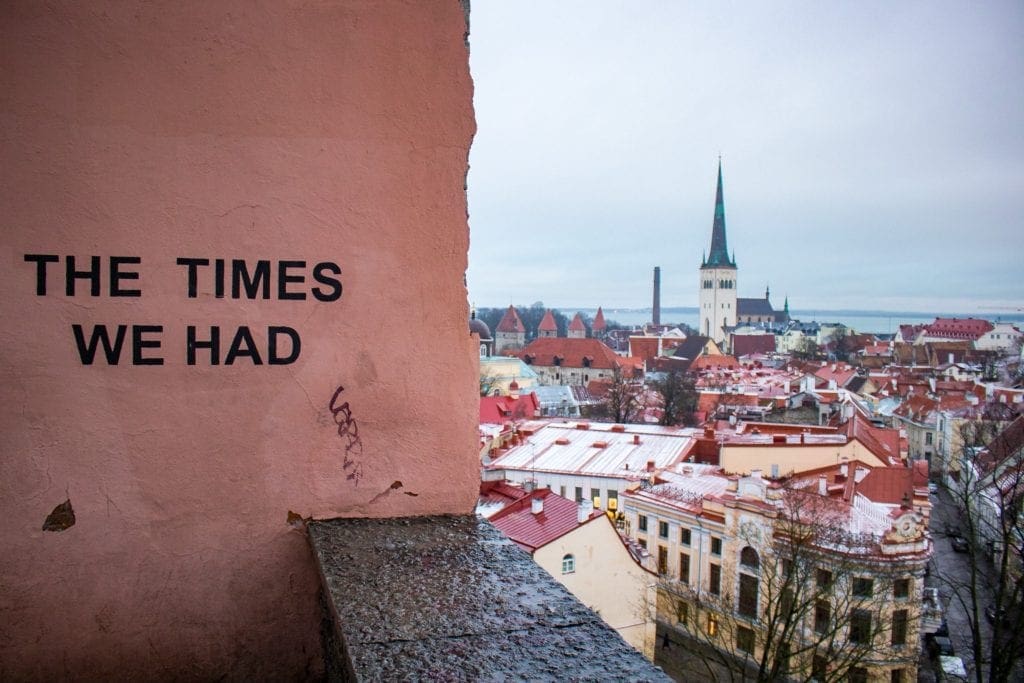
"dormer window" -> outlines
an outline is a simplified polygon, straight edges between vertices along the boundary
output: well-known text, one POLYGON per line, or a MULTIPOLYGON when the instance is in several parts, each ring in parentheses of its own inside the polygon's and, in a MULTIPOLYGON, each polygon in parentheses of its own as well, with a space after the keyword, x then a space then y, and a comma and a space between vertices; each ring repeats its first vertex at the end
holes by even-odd
POLYGON ((557 355, 553 357, 553 365, 556 366, 561 366, 563 358, 557 355))
POLYGON ((591 367, 592 361, 593 359, 589 357, 585 356, 582 358, 583 367, 587 368, 591 367))
POLYGON ((524 362, 529 365, 532 365, 534 360, 534 356, 531 354, 525 354, 523 358, 524 362))

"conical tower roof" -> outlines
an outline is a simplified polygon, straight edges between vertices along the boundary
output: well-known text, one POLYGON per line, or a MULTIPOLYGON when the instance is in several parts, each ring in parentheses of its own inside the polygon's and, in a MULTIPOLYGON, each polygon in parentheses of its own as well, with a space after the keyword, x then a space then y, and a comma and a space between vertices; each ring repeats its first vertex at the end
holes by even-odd
POLYGON ((509 333, 516 333, 525 332, 525 328, 520 317, 514 307, 510 305, 496 328, 496 332, 509 333))
POLYGON ((735 260, 730 258, 727 246, 726 230, 721 159, 719 161, 715 209, 714 214, 710 252, 701 267, 736 267, 735 260))
POLYGON ((549 308, 545 313, 538 327, 538 332, 557 332, 557 325, 552 312, 549 308))
POLYGON ((592 324, 592 330, 596 332, 600 331, 604 331, 606 328, 606 322, 604 317, 602 308, 599 307, 596 314, 592 324))
POLYGON ((586 327, 583 321, 581 314, 577 312, 573 319, 569 325, 567 330, 574 332, 586 332, 586 327))

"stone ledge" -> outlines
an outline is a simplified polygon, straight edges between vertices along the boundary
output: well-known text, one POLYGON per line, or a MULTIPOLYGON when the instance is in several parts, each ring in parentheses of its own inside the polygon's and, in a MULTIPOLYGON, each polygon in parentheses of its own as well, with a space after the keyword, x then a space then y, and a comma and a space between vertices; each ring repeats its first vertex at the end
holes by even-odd
POLYGON ((667 677, 536 564, 531 557, 484 520, 474 516, 435 516, 427 517, 375 519, 340 519, 309 522, 308 527, 337 641, 329 654, 332 677, 341 680, 618 680, 669 681, 667 677))

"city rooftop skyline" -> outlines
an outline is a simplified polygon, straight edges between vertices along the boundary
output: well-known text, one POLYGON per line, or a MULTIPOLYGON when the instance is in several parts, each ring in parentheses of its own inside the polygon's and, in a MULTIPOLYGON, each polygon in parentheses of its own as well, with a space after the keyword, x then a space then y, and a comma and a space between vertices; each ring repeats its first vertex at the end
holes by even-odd
POLYGON ((639 8, 618 3, 475 3, 471 17, 470 52, 478 130, 472 147, 468 183, 471 241, 467 279, 470 300, 483 307, 543 301, 551 307, 649 307, 653 267, 661 266, 662 307, 696 306, 699 261, 710 245, 718 159, 721 154, 729 249, 735 253, 740 297, 760 297, 768 284, 779 308, 787 295, 793 308, 1013 314, 1024 305, 1020 234, 1024 215, 1024 92, 1012 85, 1024 79, 1024 54, 1015 39, 1024 27, 1024 6, 1010 2, 975 4, 940 2, 833 4, 666 4, 639 8))

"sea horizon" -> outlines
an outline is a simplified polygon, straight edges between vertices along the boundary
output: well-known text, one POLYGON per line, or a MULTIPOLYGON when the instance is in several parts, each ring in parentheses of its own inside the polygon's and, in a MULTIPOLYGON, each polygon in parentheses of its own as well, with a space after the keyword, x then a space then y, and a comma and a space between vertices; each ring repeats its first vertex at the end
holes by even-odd
MULTIPOLYGON (((1024 312, 1010 311, 980 311, 970 314, 961 312, 891 311, 879 309, 826 309, 794 308, 790 310, 791 318, 802 322, 841 323, 860 333, 892 334, 897 331, 901 324, 926 324, 934 321, 936 317, 949 318, 971 318, 1024 324, 1024 312)), ((624 308, 601 307, 606 321, 632 327, 639 327, 651 321, 651 306, 646 307, 624 308)), ((673 307, 661 307, 661 324, 685 324, 698 330, 698 308, 694 306, 677 306, 673 307)), ((550 308, 570 317, 579 312, 592 317, 596 314, 598 306, 573 307, 550 306, 550 308)))

